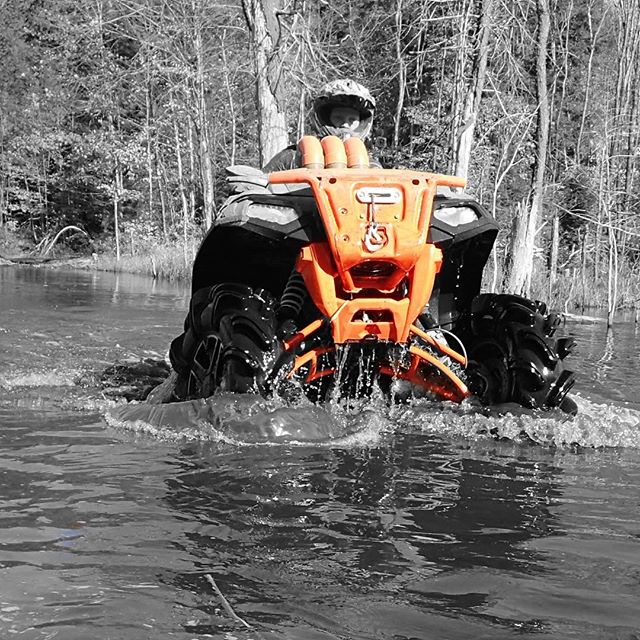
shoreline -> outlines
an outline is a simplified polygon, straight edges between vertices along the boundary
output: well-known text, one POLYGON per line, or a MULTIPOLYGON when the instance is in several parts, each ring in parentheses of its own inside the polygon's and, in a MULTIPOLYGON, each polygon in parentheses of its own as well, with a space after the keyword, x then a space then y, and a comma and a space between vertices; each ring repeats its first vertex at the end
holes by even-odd
MULTIPOLYGON (((126 260, 121 260, 120 264, 125 268, 113 268, 118 264, 113 256, 105 256, 63 257, 59 258, 51 257, 39 258, 26 255, 24 256, 0 256, 0 267, 8 267, 12 266, 21 267, 47 268, 53 270, 66 268, 76 270, 88 270, 100 272, 123 273, 146 276, 152 279, 160 279, 172 282, 188 282, 191 273, 185 274, 179 271, 173 271, 168 275, 161 271, 153 273, 147 268, 126 268, 126 260)), ((562 311, 558 308, 554 310, 566 321, 581 323, 606 323, 606 310, 606 306, 588 306, 577 313, 579 306, 572 311, 562 311), (584 311, 600 311, 605 313, 603 317, 585 314, 584 311)), ((616 323, 640 322, 640 315, 638 307, 632 305, 619 307, 615 315, 634 314, 634 318, 624 319, 615 319, 616 323)), ((549 303, 549 306, 553 309, 555 305, 549 303)))
POLYGON ((118 262, 112 254, 94 254, 87 256, 44 257, 28 255, 9 256, 0 254, 0 268, 9 266, 58 269, 66 268, 117 273, 128 273, 147 276, 151 278, 177 282, 190 280, 194 255, 190 255, 191 251, 185 255, 184 248, 169 247, 160 247, 157 252, 141 255, 123 255, 118 262))
POLYGON ((6 266, 14 265, 23 266, 53 266, 66 264, 84 266, 95 263, 95 260, 91 257, 67 257, 63 258, 47 257, 36 257, 26 255, 22 256, 0 256, 0 264, 6 266))

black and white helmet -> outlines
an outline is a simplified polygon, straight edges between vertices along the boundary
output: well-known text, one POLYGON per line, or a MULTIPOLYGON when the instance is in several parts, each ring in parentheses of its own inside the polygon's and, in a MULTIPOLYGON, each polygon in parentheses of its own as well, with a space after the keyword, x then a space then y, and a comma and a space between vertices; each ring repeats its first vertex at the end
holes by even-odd
POLYGON ((312 108, 310 116, 310 124, 315 133, 321 137, 334 135, 344 139, 351 136, 355 136, 364 140, 370 135, 376 103, 367 88, 350 79, 344 79, 330 82, 321 87, 313 99, 312 108), (359 125, 354 129, 333 126, 330 119, 332 109, 340 106, 349 107, 357 110, 360 115, 359 125))

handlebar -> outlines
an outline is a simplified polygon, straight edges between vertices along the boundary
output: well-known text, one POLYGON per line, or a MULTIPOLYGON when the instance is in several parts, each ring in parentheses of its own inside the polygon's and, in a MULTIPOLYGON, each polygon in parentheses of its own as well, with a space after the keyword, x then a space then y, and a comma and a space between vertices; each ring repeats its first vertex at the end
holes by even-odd
POLYGON ((394 183, 411 181, 416 185, 423 181, 433 182, 437 185, 455 188, 464 188, 467 182, 465 178, 447 175, 407 170, 370 168, 369 156, 364 143, 361 139, 353 137, 343 141, 335 136, 327 136, 320 140, 314 136, 304 136, 299 140, 298 149, 301 159, 302 168, 276 172, 269 174, 269 182, 273 184, 294 183, 316 183, 322 179, 341 181, 369 180, 380 183, 394 183))
POLYGON ((403 183, 412 182, 416 185, 423 181, 432 182, 439 186, 445 186, 453 188, 464 188, 468 182, 465 178, 440 174, 407 170, 391 169, 337 168, 326 169, 322 168, 302 168, 269 173, 268 178, 270 184, 299 183, 314 183, 320 180, 331 179, 338 181, 370 181, 378 183, 403 183))

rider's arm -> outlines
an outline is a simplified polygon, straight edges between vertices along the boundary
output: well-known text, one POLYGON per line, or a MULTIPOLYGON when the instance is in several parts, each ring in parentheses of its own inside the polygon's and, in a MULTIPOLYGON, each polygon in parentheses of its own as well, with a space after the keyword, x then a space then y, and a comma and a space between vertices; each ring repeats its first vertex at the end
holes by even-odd
POLYGON ((299 167, 299 154, 296 145, 292 145, 280 151, 262 168, 265 173, 271 173, 277 171, 295 169, 299 167))

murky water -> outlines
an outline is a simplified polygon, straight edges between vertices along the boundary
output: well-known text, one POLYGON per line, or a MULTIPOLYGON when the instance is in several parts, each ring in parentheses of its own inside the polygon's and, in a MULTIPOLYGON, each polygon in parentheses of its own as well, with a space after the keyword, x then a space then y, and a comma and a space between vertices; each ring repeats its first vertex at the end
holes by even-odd
POLYGON ((182 323, 187 301, 184 289, 129 276, 5 268, 0 275, 0 636, 30 639, 255 638, 327 639, 482 638, 640 638, 640 397, 636 390, 640 352, 640 330, 631 323, 618 325, 607 341, 603 325, 568 325, 580 343, 572 367, 578 372, 579 416, 572 420, 557 414, 537 417, 524 412, 489 417, 467 408, 445 408, 424 404, 390 409, 374 402, 347 412, 335 408, 287 407, 249 397, 226 397, 173 409, 117 404, 103 396, 97 375, 108 365, 128 357, 161 357, 182 323))

